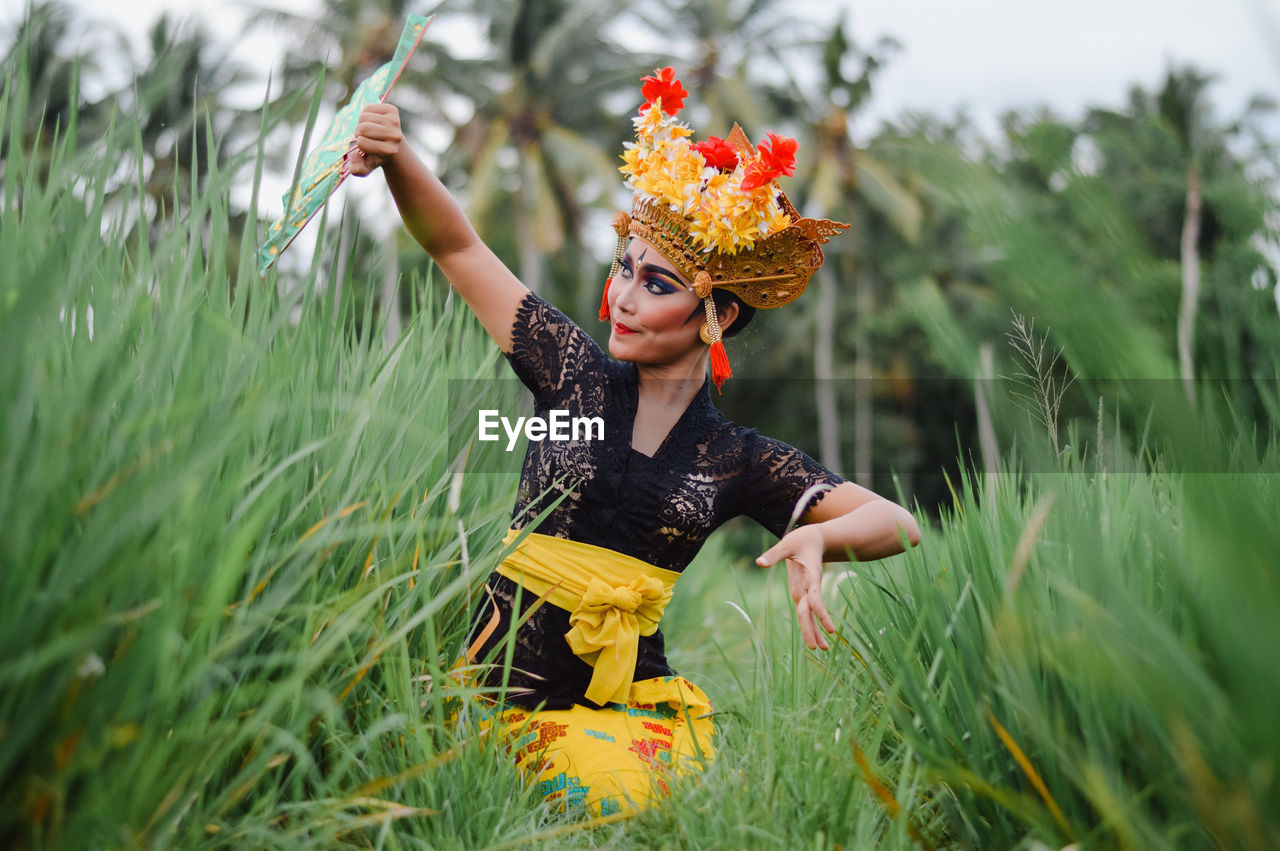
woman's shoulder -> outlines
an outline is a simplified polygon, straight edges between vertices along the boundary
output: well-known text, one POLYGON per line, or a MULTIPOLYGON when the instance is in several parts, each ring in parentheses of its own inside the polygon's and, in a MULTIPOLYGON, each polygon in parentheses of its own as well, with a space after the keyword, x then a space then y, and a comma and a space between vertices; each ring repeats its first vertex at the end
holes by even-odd
POLYGON ((772 474, 794 474, 797 468, 804 469, 810 476, 818 472, 830 473, 804 450, 786 441, 762 433, 759 429, 739 424, 716 410, 714 427, 708 432, 712 435, 712 443, 721 447, 723 451, 732 451, 742 466, 742 472, 749 475, 766 477, 772 474))
POLYGON ((764 446, 771 444, 787 445, 763 435, 757 428, 742 425, 727 416, 709 401, 704 419, 706 433, 712 445, 717 445, 725 449, 736 449, 737 453, 749 459, 756 457, 764 446))
MULTIPOLYGON (((776 535, 782 535, 800 500, 805 499, 815 485, 822 484, 836 486, 844 480, 803 450, 787 442, 764 434, 754 428, 746 428, 727 420, 732 425, 740 448, 739 512, 751 517, 776 535)), ((823 497, 820 493, 809 498, 815 501, 823 497)))
POLYGON ((692 440, 702 448, 700 454, 708 463, 713 463, 722 474, 730 470, 741 476, 750 476, 767 456, 790 447, 761 433, 757 428, 742 425, 724 414, 712 403, 708 403, 701 416, 695 419, 692 440))
POLYGON ((601 348, 583 328, 541 296, 530 291, 524 295, 518 307, 511 335, 511 350, 507 356, 517 374, 536 394, 561 388, 586 371, 599 371, 609 359, 601 348))
POLYGON ((523 330, 536 334, 546 329, 582 331, 581 327, 555 306, 534 291, 529 291, 524 294, 518 305, 514 322, 515 331, 523 330))

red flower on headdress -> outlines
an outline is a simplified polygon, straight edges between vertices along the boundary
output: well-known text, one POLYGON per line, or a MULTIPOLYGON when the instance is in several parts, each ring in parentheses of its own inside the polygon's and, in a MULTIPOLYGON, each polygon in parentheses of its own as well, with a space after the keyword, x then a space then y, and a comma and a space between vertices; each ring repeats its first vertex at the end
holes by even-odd
POLYGON ((689 94, 674 76, 674 69, 669 66, 662 69, 655 69, 656 76, 647 76, 643 77, 644 84, 642 88, 642 94, 647 102, 640 107, 640 112, 644 112, 660 98, 662 102, 661 108, 666 113, 673 116, 677 114, 683 106, 684 98, 689 94))
POLYGON ((771 132, 767 134, 770 148, 766 150, 765 143, 756 146, 761 158, 768 164, 770 168, 782 176, 790 176, 794 173, 795 165, 795 155, 798 145, 795 139, 788 137, 781 137, 771 132))
POLYGON ((764 185, 781 176, 792 176, 795 168, 795 153, 798 146, 796 140, 788 137, 782 137, 770 132, 766 141, 757 145, 757 158, 747 165, 741 186, 743 190, 749 191, 764 185))
POLYGON ((737 152, 726 140, 711 136, 707 141, 691 144, 692 149, 702 155, 707 165, 725 171, 732 171, 739 163, 737 152))

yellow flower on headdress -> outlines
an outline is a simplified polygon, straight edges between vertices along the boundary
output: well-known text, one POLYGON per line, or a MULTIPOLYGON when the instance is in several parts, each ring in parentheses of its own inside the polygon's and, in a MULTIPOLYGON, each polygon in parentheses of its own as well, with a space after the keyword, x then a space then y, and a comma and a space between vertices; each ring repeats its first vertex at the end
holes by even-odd
POLYGON ((647 161, 646 151, 633 143, 627 143, 623 154, 624 166, 619 169, 623 174, 628 176, 629 181, 641 179, 647 171, 647 161))

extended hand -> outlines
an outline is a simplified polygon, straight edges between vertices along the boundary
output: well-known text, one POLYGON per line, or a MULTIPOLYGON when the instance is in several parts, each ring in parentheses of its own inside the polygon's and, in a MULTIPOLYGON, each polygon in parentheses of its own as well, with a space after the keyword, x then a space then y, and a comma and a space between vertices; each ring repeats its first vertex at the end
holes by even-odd
POLYGON ((828 633, 834 633, 836 629, 834 622, 827 611, 822 598, 821 583, 823 567, 824 539, 821 531, 812 526, 800 526, 786 535, 757 559, 757 565, 768 568, 784 558, 787 564, 790 593, 796 605, 797 615, 806 646, 810 649, 829 650, 829 645, 818 629, 818 623, 828 633))
POLYGON ((349 175, 360 177, 367 175, 398 153, 404 140, 397 108, 389 103, 379 103, 366 106, 360 114, 352 149, 348 156, 349 175))

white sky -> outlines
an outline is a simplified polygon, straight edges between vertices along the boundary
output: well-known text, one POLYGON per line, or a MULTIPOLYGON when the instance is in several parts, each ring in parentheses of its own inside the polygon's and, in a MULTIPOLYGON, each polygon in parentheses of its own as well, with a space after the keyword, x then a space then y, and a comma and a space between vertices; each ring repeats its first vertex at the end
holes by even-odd
POLYGON ((1120 105, 1131 83, 1156 86, 1170 60, 1191 63, 1221 76, 1211 95, 1220 116, 1236 116, 1254 92, 1280 98, 1280 0, 1075 0, 1069 3, 1034 0, 963 0, 951 3, 922 0, 877 0, 851 3, 854 23, 869 32, 896 34, 905 48, 886 70, 875 92, 875 109, 891 114, 904 107, 943 110, 966 104, 983 127, 1004 108, 1048 103, 1068 117, 1091 105, 1120 105))

